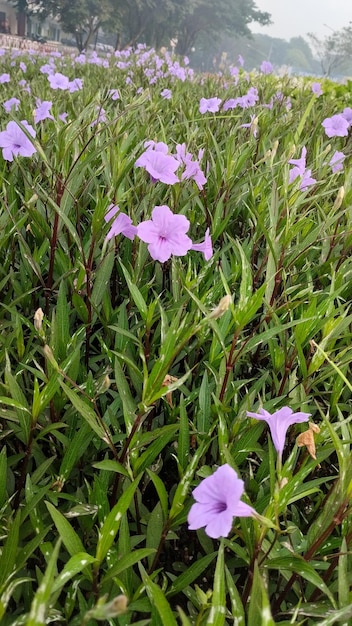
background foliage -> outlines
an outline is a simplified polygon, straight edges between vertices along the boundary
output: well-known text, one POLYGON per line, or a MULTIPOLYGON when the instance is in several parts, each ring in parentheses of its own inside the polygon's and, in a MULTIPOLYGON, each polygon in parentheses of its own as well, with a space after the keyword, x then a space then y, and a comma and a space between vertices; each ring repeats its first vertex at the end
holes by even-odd
POLYGON ((178 42, 178 53, 187 54, 195 44, 200 33, 208 33, 214 37, 226 33, 249 36, 250 32, 248 25, 253 22, 264 24, 269 23, 270 15, 266 12, 258 10, 253 0, 220 0, 216 3, 206 0, 128 0, 77 0, 73 3, 69 0, 11 0, 17 7, 19 11, 35 16, 45 17, 51 15, 57 18, 63 30, 74 35, 80 51, 86 49, 100 28, 115 35, 115 48, 121 48, 137 44, 140 40, 157 48, 163 45, 169 46, 170 39, 175 38, 178 42))

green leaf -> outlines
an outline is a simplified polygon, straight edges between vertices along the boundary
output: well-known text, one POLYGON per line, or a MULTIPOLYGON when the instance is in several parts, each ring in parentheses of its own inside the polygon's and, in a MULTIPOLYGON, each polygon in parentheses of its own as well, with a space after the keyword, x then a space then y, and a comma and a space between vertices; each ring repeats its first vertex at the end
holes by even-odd
POLYGON ((267 560, 265 566, 269 569, 286 570, 297 574, 310 582, 323 593, 327 596, 334 608, 336 608, 335 600, 330 590, 312 565, 301 557, 293 554, 292 555, 279 557, 267 560))
POLYGON ((115 460, 111 459, 105 459, 105 460, 97 462, 92 464, 92 466, 96 468, 104 471, 108 471, 118 473, 128 478, 130 476, 128 472, 125 467, 115 460))
POLYGON ((50 600, 52 592, 52 588, 56 571, 56 565, 61 543, 59 539, 50 557, 45 573, 32 601, 30 612, 28 619, 25 623, 25 626, 44 626, 48 623, 47 620, 50 604, 50 600))
POLYGON ((6 446, 3 446, 0 453, 0 510, 7 500, 7 463, 6 446))
POLYGON ((18 547, 19 539, 19 533, 21 516, 21 512, 18 511, 14 519, 9 522, 9 529, 6 540, 5 539, 0 558, 0 593, 4 590, 11 579, 14 569, 18 547))
POLYGON ((241 598, 231 574, 228 568, 225 566, 226 581, 226 585, 229 593, 231 604, 231 614, 234 620, 234 624, 237 626, 245 626, 245 614, 244 609, 241 598))
POLYGON ((106 441, 106 433, 104 428, 98 418, 92 406, 78 396, 77 392, 74 391, 69 387, 60 379, 60 384, 66 395, 72 404, 78 412, 86 421, 90 427, 102 440, 106 441))
POLYGON ((186 470, 176 489, 170 510, 169 519, 171 520, 177 516, 182 510, 184 506, 184 502, 189 493, 189 491, 196 469, 201 458, 210 444, 210 442, 205 442, 201 442, 186 470))
POLYGON ((0 621, 4 617, 8 604, 10 601, 13 594, 17 587, 24 585, 26 583, 31 583, 34 581, 28 577, 23 577, 21 578, 17 578, 11 582, 9 584, 6 589, 2 594, 0 598, 0 621))
POLYGON ((179 432, 177 452, 177 456, 179 464, 183 471, 185 470, 189 461, 190 447, 190 435, 189 420, 187 414, 183 394, 180 398, 179 411, 180 415, 179 420, 179 432))
POLYGON ((352 606, 350 602, 347 606, 342 608, 338 610, 331 611, 327 611, 328 617, 319 622, 319 626, 332 626, 338 623, 342 626, 350 626, 350 621, 352 618, 352 606))
POLYGON ((209 388, 209 383, 207 370, 205 369, 199 391, 198 401, 200 410, 197 416, 196 426, 199 433, 207 433, 209 430, 211 422, 211 396, 209 388))
MULTIPOLYGON (((218 554, 214 577, 213 592, 211 600, 211 606, 209 615, 206 624, 209 626, 221 626, 225 625, 226 609, 225 573, 224 570, 224 542, 221 538, 218 554)), ((249 622, 253 624, 256 622, 249 622)))
POLYGON ((79 429, 70 441, 62 459, 62 460, 59 472, 59 478, 64 481, 68 478, 74 466, 83 455, 90 444, 94 436, 94 432, 88 422, 83 422, 79 429))
POLYGON ((108 551, 113 543, 118 532, 122 516, 126 513, 130 505, 142 475, 141 473, 125 490, 120 497, 117 503, 110 512, 99 532, 99 535, 96 552, 96 558, 100 564, 106 556, 108 551))
POLYGON ((245 306, 240 309, 235 304, 235 311, 234 316, 236 324, 243 329, 250 321, 252 321, 259 308, 261 307, 263 303, 264 293, 266 288, 266 284, 263 284, 253 295, 249 297, 247 301, 245 306))
POLYGON ((350 600, 350 589, 348 567, 348 548, 347 543, 345 538, 342 539, 341 549, 338 561, 338 600, 339 608, 343 608, 349 604, 350 600))
POLYGON ((118 357, 115 357, 114 364, 114 369, 115 381, 119 395, 121 399, 123 408, 124 416, 127 432, 128 435, 131 430, 136 417, 137 404, 136 403, 132 396, 130 388, 125 375, 119 361, 118 357))
POLYGON ((60 362, 66 358, 67 354, 67 349, 70 339, 69 320, 70 310, 67 297, 66 282, 61 280, 60 284, 56 307, 53 316, 51 328, 51 340, 50 345, 57 361, 60 362))
POLYGON ((147 468, 146 470, 149 477, 153 483, 158 495, 163 515, 165 521, 168 515, 168 495, 165 487, 163 482, 158 475, 153 472, 147 468))
POLYGON ((141 548, 123 556, 119 557, 112 567, 108 571, 102 580, 102 583, 118 575, 125 570, 130 568, 134 565, 140 561, 142 561, 150 556, 155 554, 155 549, 149 548, 141 548))
POLYGON ((186 589, 194 580, 198 579, 201 575, 215 558, 217 556, 217 552, 212 552, 212 553, 198 559, 179 576, 173 581, 171 586, 167 593, 167 596, 171 596, 179 593, 186 589))
POLYGON ((140 291, 136 285, 132 280, 126 268, 120 260, 120 264, 122 269, 130 292, 133 300, 137 307, 139 311, 144 322, 146 321, 148 313, 148 308, 146 303, 140 291))
POLYGON ((26 398, 22 391, 20 386, 17 382, 16 378, 11 374, 9 361, 5 369, 5 382, 8 388, 12 398, 15 402, 17 406, 16 412, 22 432, 23 440, 27 445, 29 439, 31 424, 31 412, 27 406, 26 398))
POLYGON ((263 626, 274 626, 274 621, 271 614, 270 605, 265 584, 260 574, 257 562, 255 562, 254 568, 252 588, 251 589, 251 594, 248 611, 248 624, 260 624, 263 626))
POLYGON ((105 255, 105 256, 100 264, 95 276, 94 281, 91 297, 91 303, 95 311, 98 311, 98 308, 100 305, 103 297, 106 292, 110 279, 115 260, 114 254, 110 252, 105 255))
POLYGON ((84 547, 80 538, 64 515, 49 502, 45 502, 46 505, 53 520, 57 530, 65 547, 70 555, 70 556, 74 556, 78 553, 85 553, 84 547))
POLYGON ((139 567, 145 588, 150 601, 155 606, 158 613, 160 617, 161 623, 168 626, 177 626, 177 622, 169 604, 164 594, 158 585, 152 581, 141 564, 140 563, 139 567))
MULTIPOLYGON (((146 538, 146 548, 157 549, 159 545, 161 540, 164 523, 162 511, 160 502, 158 502, 151 513, 150 516, 147 527, 146 538)), ((153 557, 150 554, 149 560, 149 567, 151 567, 153 557)))
POLYGON ((69 559, 62 570, 53 583, 52 588, 52 592, 53 594, 62 589, 65 584, 79 573, 83 571, 89 565, 93 564, 96 560, 95 558, 85 552, 81 552, 76 554, 69 559))
POLYGON ((169 442, 174 436, 178 429, 178 425, 170 424, 172 425, 165 426, 159 429, 159 431, 157 439, 151 443, 145 451, 137 457, 133 465, 134 473, 137 474, 144 471, 148 467, 153 464, 158 457, 161 452, 166 446, 169 442))

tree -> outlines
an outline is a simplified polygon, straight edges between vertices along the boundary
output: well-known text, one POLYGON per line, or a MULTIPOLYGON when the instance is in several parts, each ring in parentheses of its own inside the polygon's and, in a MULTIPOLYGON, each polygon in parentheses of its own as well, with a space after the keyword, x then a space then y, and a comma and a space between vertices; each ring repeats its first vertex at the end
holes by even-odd
POLYGON ((67 33, 72 34, 75 38, 79 51, 86 49, 100 28, 105 24, 114 19, 115 15, 114 6, 116 0, 11 0, 16 6, 18 10, 29 15, 35 15, 44 18, 50 15, 57 18, 63 30, 67 33))
POLYGON ((128 0, 112 0, 115 12, 115 21, 107 25, 107 31, 112 32, 115 28, 116 40, 116 48, 123 48, 141 42, 153 47, 158 48, 164 45, 168 46, 171 40, 175 35, 178 27, 193 11, 199 0, 128 0))
POLYGON ((193 12, 184 19, 179 25, 176 32, 178 40, 177 48, 177 52, 181 54, 187 54, 195 44, 200 34, 204 33, 215 39, 226 34, 234 34, 247 37, 251 35, 249 24, 256 22, 264 25, 270 23, 270 17, 269 13, 258 10, 253 0, 218 0, 215 2, 212 0, 197 0, 193 12))
POLYGON ((352 52, 352 26, 350 25, 338 31, 332 31, 331 34, 324 38, 320 38, 316 35, 312 33, 308 33, 311 44, 320 62, 322 70, 325 76, 330 76, 336 69, 344 64, 347 60, 351 58, 352 52))
POLYGON ((256 22, 263 24, 270 24, 270 14, 258 10, 253 0, 77 0, 10 0, 15 4, 22 7, 27 13, 45 16, 49 14, 57 18, 63 30, 75 36, 79 50, 86 49, 101 27, 105 32, 114 33, 116 38, 116 49, 142 42, 157 48, 163 45, 168 46, 171 39, 177 39, 177 53, 188 54, 201 34, 211 35, 214 39, 227 33, 245 36, 250 36, 249 24, 256 22))
POLYGON ((117 30, 116 47, 120 48, 142 42, 157 48, 163 45, 169 46, 171 39, 177 39, 177 46, 176 51, 181 54, 189 54, 197 39, 202 35, 212 36, 214 40, 227 33, 246 36, 250 35, 249 24, 255 21, 265 25, 270 22, 270 14, 262 12, 257 9, 253 0, 128 0, 111 0, 115 9, 115 23, 107 26, 110 32, 118 23, 117 30))

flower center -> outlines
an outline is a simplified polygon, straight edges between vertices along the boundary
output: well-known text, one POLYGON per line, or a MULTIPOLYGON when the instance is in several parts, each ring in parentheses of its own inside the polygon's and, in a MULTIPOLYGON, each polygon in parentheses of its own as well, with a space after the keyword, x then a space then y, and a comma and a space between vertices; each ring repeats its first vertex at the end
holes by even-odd
POLYGON ((217 501, 214 506, 214 509, 213 509, 215 513, 220 513, 224 512, 227 508, 227 503, 222 501, 217 501))

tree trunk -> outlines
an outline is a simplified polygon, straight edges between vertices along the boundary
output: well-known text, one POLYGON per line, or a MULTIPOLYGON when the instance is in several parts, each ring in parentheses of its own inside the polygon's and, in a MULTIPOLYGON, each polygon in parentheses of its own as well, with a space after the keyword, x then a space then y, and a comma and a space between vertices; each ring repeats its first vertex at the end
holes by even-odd
POLYGON ((24 11, 21 11, 16 14, 17 19, 17 32, 18 36, 23 36, 23 38, 26 34, 26 15, 24 11))

